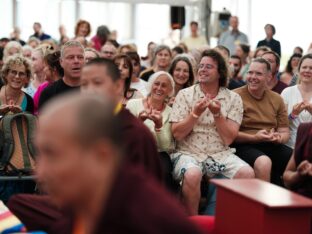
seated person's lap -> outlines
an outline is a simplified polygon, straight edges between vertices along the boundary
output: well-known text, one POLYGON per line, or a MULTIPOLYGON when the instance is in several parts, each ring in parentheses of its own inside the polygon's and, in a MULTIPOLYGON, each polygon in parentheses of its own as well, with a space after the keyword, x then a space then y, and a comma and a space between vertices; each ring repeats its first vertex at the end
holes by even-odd
POLYGON ((282 144, 264 143, 260 143, 256 144, 236 144, 231 146, 235 148, 236 148, 236 154, 242 159, 248 163, 249 165, 254 166, 254 163, 258 157, 265 155, 269 157, 272 161, 274 163, 282 164, 286 166, 290 157, 292 153, 292 149, 287 146, 282 144))
POLYGON ((215 160, 210 157, 202 162, 197 161, 194 157, 184 154, 180 153, 176 153, 172 155, 174 167, 173 172, 173 176, 175 180, 181 181, 184 174, 188 169, 193 168, 197 168, 203 174, 207 174, 210 178, 218 174, 222 174, 224 176, 228 178, 233 178, 235 175, 242 167, 247 166, 247 163, 242 160, 234 154, 231 154, 223 158, 222 160, 218 161, 215 160))

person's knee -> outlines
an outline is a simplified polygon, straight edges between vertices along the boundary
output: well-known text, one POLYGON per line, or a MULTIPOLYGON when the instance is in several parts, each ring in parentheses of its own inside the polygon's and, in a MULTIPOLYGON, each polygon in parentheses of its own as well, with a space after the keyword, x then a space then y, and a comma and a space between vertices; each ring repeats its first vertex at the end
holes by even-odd
POLYGON ((237 178, 254 178, 255 176, 254 170, 249 166, 243 166, 243 167, 239 169, 239 170, 235 175, 234 177, 237 178))
POLYGON ((202 178, 202 174, 199 168, 193 167, 194 168, 190 168, 185 172, 183 180, 183 184, 184 186, 193 187, 199 187, 202 178))
POLYGON ((261 156, 257 158, 254 164, 254 168, 257 170, 271 170, 272 164, 272 162, 270 158, 264 155, 265 156, 261 156))

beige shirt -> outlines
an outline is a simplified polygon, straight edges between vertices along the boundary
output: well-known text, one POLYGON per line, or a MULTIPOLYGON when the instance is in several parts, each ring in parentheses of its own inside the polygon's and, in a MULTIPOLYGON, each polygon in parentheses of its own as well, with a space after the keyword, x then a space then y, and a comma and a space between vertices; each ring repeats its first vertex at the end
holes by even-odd
POLYGON ((186 44, 189 50, 196 49, 200 49, 200 47, 205 46, 209 45, 208 44, 206 38, 204 36, 200 36, 194 37, 190 36, 185 38, 184 39, 183 37, 182 42, 186 44))
MULTIPOLYGON (((185 154, 194 156, 199 162, 206 160, 208 156, 210 156, 217 160, 222 160, 226 156, 235 152, 235 149, 232 149, 225 145, 217 131, 213 116, 208 107, 201 115, 190 134, 180 141, 176 141, 176 151, 185 154)), ((181 90, 176 97, 170 118, 170 123, 179 122, 185 119, 191 112, 194 106, 199 99, 204 97, 206 95, 201 91, 199 83, 188 88, 181 90)), ((239 124, 241 124, 243 113, 243 107, 242 100, 239 95, 225 88, 221 87, 215 99, 221 103, 221 112, 223 116, 234 121, 239 124)))

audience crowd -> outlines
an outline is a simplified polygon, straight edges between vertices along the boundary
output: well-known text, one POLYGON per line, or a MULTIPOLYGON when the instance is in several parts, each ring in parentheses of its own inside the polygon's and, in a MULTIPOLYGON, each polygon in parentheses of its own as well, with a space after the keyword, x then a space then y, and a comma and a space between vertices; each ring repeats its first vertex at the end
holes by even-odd
POLYGON ((20 37, 20 30, 16 27, 10 38, 0 38, 0 64, 1 70, 0 109, 1 115, 8 110, 15 112, 26 111, 38 116, 39 128, 35 141, 38 151, 36 170, 40 195, 15 195, 8 203, 10 208, 30 230, 39 230, 56 233, 200 233, 185 215, 214 214, 216 189, 208 180, 212 178, 236 179, 241 178, 257 178, 297 192, 312 199, 312 133, 312 58, 311 49, 305 53, 300 47, 296 47, 284 70, 280 71, 281 51, 282 43, 273 38, 277 30, 271 23, 264 26, 266 37, 257 44, 257 48, 250 48, 247 35, 239 30, 239 18, 233 15, 229 20, 231 28, 221 34, 216 48, 210 48, 205 38, 198 32, 199 24, 194 21, 190 23, 191 35, 182 39, 180 44, 174 48, 152 42, 148 43, 146 56, 139 55, 135 44, 119 44, 114 34, 104 25, 98 27, 94 36, 89 40, 91 25, 87 20, 79 20, 75 27, 75 36, 69 39, 64 28, 60 26, 60 39, 56 41, 43 31, 40 22, 33 23, 34 34, 24 41, 20 37), (124 219, 120 226, 116 219, 124 219), (106 222, 96 222, 103 218, 106 222), (41 217, 42 212, 48 217, 41 217))

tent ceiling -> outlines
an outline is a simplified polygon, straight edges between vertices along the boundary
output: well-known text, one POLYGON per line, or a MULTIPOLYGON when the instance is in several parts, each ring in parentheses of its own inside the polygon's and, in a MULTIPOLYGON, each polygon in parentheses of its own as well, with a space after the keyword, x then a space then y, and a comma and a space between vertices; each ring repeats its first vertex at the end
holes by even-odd
POLYGON ((199 4, 197 3, 202 2, 205 0, 79 0, 82 1, 94 1, 111 2, 119 2, 136 3, 143 3, 160 4, 168 4, 174 6, 181 6, 199 4))

